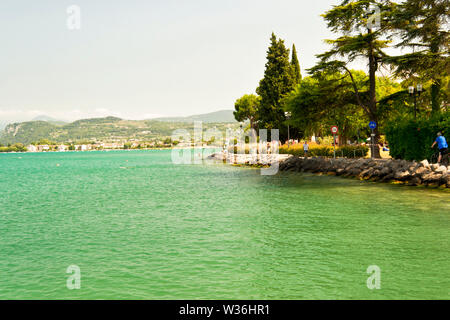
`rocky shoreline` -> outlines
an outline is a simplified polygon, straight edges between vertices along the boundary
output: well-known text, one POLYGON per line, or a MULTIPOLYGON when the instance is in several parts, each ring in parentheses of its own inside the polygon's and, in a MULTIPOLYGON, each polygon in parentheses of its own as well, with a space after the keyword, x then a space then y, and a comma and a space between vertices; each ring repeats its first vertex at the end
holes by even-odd
POLYGON ((336 159, 291 157, 280 164, 280 171, 309 172, 327 174, 346 177, 354 177, 363 180, 367 180, 385 182, 398 182, 413 186, 428 186, 450 188, 450 167, 441 166, 437 164, 429 164, 427 160, 420 162, 412 162, 404 160, 390 160, 384 159, 380 160, 366 159, 352 159, 340 158, 336 159))
POLYGON ((270 155, 260 156, 256 159, 248 155, 230 155, 226 156, 219 153, 211 156, 212 159, 227 161, 229 163, 243 165, 269 165, 276 161, 280 161, 279 170, 287 172, 306 172, 356 178, 363 180, 396 183, 401 183, 412 186, 426 186, 433 187, 450 188, 450 168, 436 164, 429 164, 427 160, 420 162, 413 162, 404 160, 382 159, 351 159, 345 158, 331 159, 318 157, 310 158, 297 157, 286 155, 270 155))

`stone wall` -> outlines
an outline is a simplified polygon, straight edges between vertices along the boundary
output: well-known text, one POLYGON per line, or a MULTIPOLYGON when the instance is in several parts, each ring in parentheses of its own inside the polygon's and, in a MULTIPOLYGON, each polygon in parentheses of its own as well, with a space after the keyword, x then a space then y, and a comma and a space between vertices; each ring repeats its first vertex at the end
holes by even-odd
POLYGON ((430 165, 426 159, 420 163, 401 160, 392 160, 352 159, 340 158, 336 159, 316 158, 307 158, 291 157, 280 164, 280 171, 306 172, 319 173, 348 177, 356 177, 363 180, 368 180, 386 182, 391 182, 398 181, 409 185, 440 186, 446 188, 450 188, 450 167, 441 166, 436 164, 430 165))

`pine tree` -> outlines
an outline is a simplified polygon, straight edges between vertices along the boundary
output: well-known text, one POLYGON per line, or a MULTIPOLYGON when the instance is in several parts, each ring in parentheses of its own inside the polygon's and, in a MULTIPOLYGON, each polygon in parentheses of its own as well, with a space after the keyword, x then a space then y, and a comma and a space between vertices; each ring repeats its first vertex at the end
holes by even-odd
MULTIPOLYGON (((346 72, 350 78, 353 84, 356 99, 359 106, 363 109, 370 120, 378 123, 380 115, 377 108, 376 85, 376 74, 383 60, 387 56, 383 49, 387 47, 390 41, 383 39, 389 27, 385 22, 386 16, 392 10, 392 3, 388 0, 367 0, 363 1, 349 0, 341 0, 341 4, 334 7, 323 15, 324 18, 327 22, 328 26, 333 32, 342 34, 336 39, 326 41, 333 46, 331 50, 318 56, 321 60, 317 65, 309 70, 311 73, 330 72, 346 72), (362 59, 367 61, 369 76, 369 84, 368 99, 365 100, 360 90, 348 65, 357 59, 362 59), (380 9, 380 14, 375 16, 372 12, 373 5, 380 9), (376 26, 373 20, 379 20, 380 25, 376 26), (339 59, 333 60, 336 56, 339 59)), ((377 144, 380 136, 378 127, 375 131, 376 136, 375 138, 377 144)), ((380 158, 379 148, 375 148, 375 157, 380 158)))
POLYGON ((283 40, 279 39, 272 32, 271 40, 271 44, 267 52, 267 62, 265 66, 265 72, 264 77, 260 82, 259 86, 256 91, 261 98, 261 104, 258 113, 259 124, 261 129, 280 129, 280 137, 285 137, 287 130, 284 123, 286 119, 282 104, 283 97, 293 90, 295 86, 295 79, 289 58, 290 54, 289 49, 286 48, 283 40))
POLYGON ((432 80, 431 90, 432 110, 435 114, 440 111, 440 99, 439 99, 442 83, 442 79, 448 74, 450 67, 450 60, 448 57, 450 50, 449 37, 450 33, 446 27, 450 13, 450 2, 447 0, 407 0, 397 6, 392 15, 391 24, 397 35, 401 40, 397 47, 405 48, 409 48, 414 51, 400 56, 386 58, 386 61, 390 62, 394 67, 396 75, 407 78, 412 77, 420 77, 423 81, 432 80))
POLYGON ((301 71, 296 49, 295 44, 294 44, 292 48, 292 57, 291 64, 294 71, 293 71, 294 73, 296 84, 298 84, 301 82, 302 78, 301 71))

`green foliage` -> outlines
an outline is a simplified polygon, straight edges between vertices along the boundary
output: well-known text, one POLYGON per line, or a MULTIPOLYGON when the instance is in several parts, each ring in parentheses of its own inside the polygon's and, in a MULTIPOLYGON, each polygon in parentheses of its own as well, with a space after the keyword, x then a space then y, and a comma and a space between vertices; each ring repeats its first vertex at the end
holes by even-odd
POLYGON ((39 140, 36 144, 35 142, 35 145, 54 145, 58 143, 51 141, 48 139, 43 139, 39 140))
POLYGON ((346 145, 338 148, 337 149, 337 156, 341 156, 347 158, 354 158, 367 157, 369 151, 369 147, 368 146, 352 145, 346 145))
POLYGON ((447 113, 438 114, 431 118, 420 118, 416 120, 411 118, 395 119, 388 123, 385 129, 386 133, 386 138, 389 144, 391 156, 397 159, 414 160, 421 161, 425 159, 430 159, 432 154, 436 152, 436 150, 432 150, 430 147, 435 140, 437 132, 441 132, 448 138, 450 135, 450 112, 445 112, 447 113))
POLYGON ((248 120, 250 121, 250 127, 255 128, 258 113, 261 102, 261 98, 258 96, 252 94, 250 95, 245 95, 237 100, 235 104, 235 109, 234 116, 237 121, 242 122, 248 120))
MULTIPOLYGON (((292 112, 292 118, 289 122, 294 128, 298 128, 300 138, 314 135, 321 135, 328 134, 331 126, 336 125, 340 128, 341 141, 352 140, 357 140, 358 136, 362 135, 369 134, 367 126, 370 119, 358 103, 354 93, 354 89, 352 81, 347 73, 322 73, 313 77, 307 77, 302 80, 300 85, 286 97, 284 102, 286 110, 292 112)), ((380 99, 399 91, 402 90, 401 85, 386 78, 377 77, 377 95, 380 99)), ((351 70, 353 76, 353 80, 361 90, 361 97, 364 101, 368 99, 367 89, 368 77, 363 71, 359 71, 351 70)), ((385 119, 396 110, 391 103, 386 102, 386 107, 381 109, 384 113, 380 118, 379 125, 383 126, 385 119)))
POLYGON ((291 63, 295 80, 295 84, 298 85, 301 81, 302 79, 301 70, 298 58, 296 48, 294 43, 292 50, 292 56, 291 63))
POLYGON ((386 57, 386 61, 390 63, 394 70, 396 75, 405 78, 415 77, 420 77, 422 82, 431 80, 431 89, 430 87, 432 109, 434 113, 439 112, 441 108, 442 94, 441 95, 442 82, 442 78, 446 76, 450 67, 450 59, 447 57, 450 50, 448 26, 448 19, 450 12, 450 2, 447 0, 406 0, 395 7, 391 15, 389 24, 394 31, 394 35, 401 39, 396 47, 412 49, 413 52, 409 52, 403 55, 391 57, 386 57))
MULTIPOLYGON (((336 147, 336 157, 355 158, 364 158, 368 155, 369 149, 367 146, 353 145, 347 145, 349 146, 336 147)), ((334 148, 331 146, 315 146, 310 148, 308 154, 309 157, 328 157, 326 158, 334 157, 334 148)), ((302 145, 298 145, 290 146, 284 145, 279 150, 280 154, 291 154, 297 156, 304 157, 305 155, 302 145)))
POLYGON ((17 143, 7 147, 0 146, 0 153, 7 152, 5 153, 12 152, 26 152, 27 150, 27 149, 24 145, 20 143, 17 143))
MULTIPOLYGON (((320 60, 316 66, 310 69, 311 73, 318 74, 325 72, 330 73, 343 72, 347 72, 351 78, 357 104, 363 109, 368 119, 372 121, 379 122, 377 107, 376 89, 377 85, 376 80, 376 74, 383 62, 383 58, 387 56, 383 49, 387 47, 391 40, 385 40, 385 34, 389 28, 385 21, 394 7, 390 0, 367 0, 361 1, 345 0, 341 0, 340 5, 335 6, 330 10, 326 12, 323 16, 327 23, 329 29, 341 35, 336 39, 326 41, 332 46, 331 50, 317 56, 320 60), (362 59, 366 61, 368 66, 368 76, 369 76, 367 97, 365 100, 357 83, 353 78, 353 74, 349 69, 349 64, 358 59, 362 59), (381 11, 379 16, 381 24, 380 26, 374 26, 372 19, 374 13, 372 7, 374 6, 378 7, 381 11)), ((379 138, 379 129, 377 128, 375 131, 377 141, 379 138)), ((380 157, 377 149, 375 157, 380 157)))
MULTIPOLYGON (((259 86, 256 91, 261 97, 261 105, 259 109, 258 116, 260 128, 269 129, 284 129, 285 114, 282 105, 282 98, 295 88, 295 77, 293 73, 293 69, 289 60, 289 49, 286 48, 283 40, 279 39, 272 32, 271 43, 267 53, 267 61, 265 68, 264 78, 260 82, 259 86)), ((288 130, 279 131, 282 138, 288 130)))

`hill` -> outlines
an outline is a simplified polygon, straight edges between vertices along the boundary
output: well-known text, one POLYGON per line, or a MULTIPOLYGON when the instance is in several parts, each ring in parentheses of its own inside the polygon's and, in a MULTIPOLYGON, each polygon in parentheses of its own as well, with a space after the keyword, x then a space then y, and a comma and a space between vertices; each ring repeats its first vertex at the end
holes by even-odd
POLYGON ((219 111, 205 114, 196 115, 185 117, 171 117, 152 119, 157 121, 172 122, 188 122, 201 121, 205 123, 231 123, 236 122, 232 110, 223 110, 219 111))
MULTIPOLYGON (((173 131, 180 129, 193 130, 193 121, 185 122, 146 120, 137 121, 131 120, 125 120, 114 117, 106 117, 80 120, 67 124, 61 125, 46 121, 32 121, 19 123, 9 124, 0 135, 0 142, 3 144, 10 144, 19 143, 28 144, 46 139, 56 143, 77 142, 85 141, 92 142, 99 142, 128 141, 132 140, 141 141, 149 141, 163 139, 172 135, 173 131)), ((223 132, 231 123, 204 123, 203 128, 206 129, 215 127, 223 132)), ((234 126, 238 125, 235 121, 234 126)))
POLYGON ((67 122, 60 120, 44 115, 40 115, 30 120, 33 121, 44 121, 59 125, 63 125, 67 123, 67 122))

